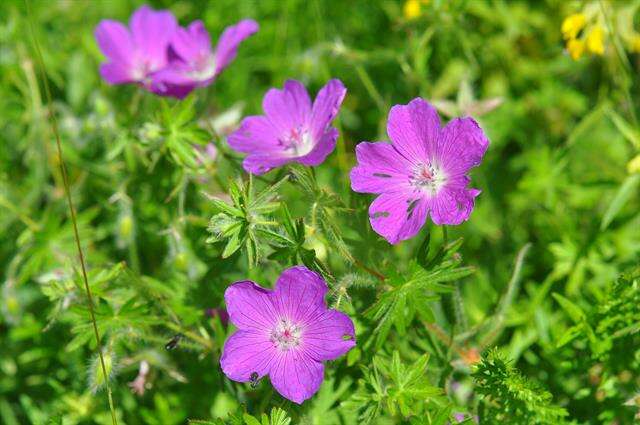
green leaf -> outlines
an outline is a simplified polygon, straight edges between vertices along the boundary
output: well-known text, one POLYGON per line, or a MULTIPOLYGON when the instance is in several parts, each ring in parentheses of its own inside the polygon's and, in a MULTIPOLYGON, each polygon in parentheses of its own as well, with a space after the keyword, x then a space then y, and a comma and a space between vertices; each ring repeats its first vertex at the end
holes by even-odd
POLYGON ((578 306, 563 296, 557 293, 553 293, 552 295, 554 298, 560 305, 566 313, 567 313, 574 323, 579 323, 585 320, 585 314, 583 310, 578 306))
POLYGON ((428 258, 430 246, 431 236, 431 232, 428 232, 420 246, 416 254, 416 258, 419 265, 420 265, 424 268, 428 268, 428 258))
POLYGON ((627 177, 620 187, 606 210, 601 222, 600 230, 605 230, 615 218, 620 211, 634 193, 637 194, 638 186, 640 183, 640 174, 636 174, 627 177))
POLYGON ((261 425, 261 422, 253 416, 249 414, 244 414, 243 417, 244 420, 246 425, 261 425))
POLYGON ((287 412, 280 408, 274 407, 271 411, 270 416, 269 425, 289 425, 291 421, 287 414, 287 412))
POLYGON ((629 123, 616 112, 612 109, 608 108, 607 113, 616 127, 625 138, 632 144, 635 149, 640 149, 640 133, 629 123))
POLYGON ((223 259, 224 258, 228 258, 238 250, 244 242, 246 238, 246 234, 239 229, 231 235, 231 236, 226 245, 221 255, 223 259))
POLYGON ((556 347, 560 348, 580 336, 584 327, 582 323, 571 327, 566 330, 556 342, 556 347))

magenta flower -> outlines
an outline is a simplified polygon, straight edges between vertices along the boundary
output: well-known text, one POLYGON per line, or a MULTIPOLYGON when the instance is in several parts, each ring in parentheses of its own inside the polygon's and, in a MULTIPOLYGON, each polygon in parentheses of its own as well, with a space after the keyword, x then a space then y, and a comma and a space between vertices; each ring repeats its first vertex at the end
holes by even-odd
POLYGON ((232 149, 248 154, 243 163, 244 170, 254 174, 263 174, 272 169, 291 162, 296 162, 310 166, 319 166, 335 148, 338 135, 338 130, 330 126, 337 113, 346 93, 346 89, 340 80, 332 79, 320 91, 312 104, 306 89, 300 82, 293 80, 286 81, 283 90, 271 89, 266 93, 262 104, 265 115, 245 117, 239 128, 228 137, 228 142, 232 149))
POLYGON ((327 308, 325 301, 327 286, 322 277, 302 266, 286 269, 279 278, 273 291, 265 289, 250 281, 239 281, 227 288, 225 298, 230 320, 238 329, 225 343, 220 363, 223 371, 230 379, 240 382, 248 382, 269 375, 272 385, 284 397, 299 404, 317 392, 323 379, 324 369, 323 361, 337 359, 355 346, 354 326, 350 318, 341 312, 327 308))
POLYGON ((469 188, 470 178, 466 175, 470 169, 480 164, 489 142, 483 131, 471 117, 455 118, 442 129, 436 109, 422 99, 416 98, 407 105, 395 105, 389 113, 387 131, 392 143, 361 143, 356 146, 357 165, 350 173, 352 189, 357 192, 380 194, 369 207, 370 222, 374 230, 392 244, 414 237, 425 223, 428 215, 436 225, 457 225, 468 219, 474 206, 474 200, 481 190, 469 188))
POLYGON ((177 26, 175 17, 168 11, 156 11, 145 5, 135 11, 130 18, 130 29, 120 22, 112 20, 101 20, 95 31, 95 36, 102 53, 107 57, 108 61, 100 66, 100 74, 110 84, 116 84, 137 83, 149 89, 151 75, 166 66, 168 62, 168 49, 169 43, 177 26))
POLYGON ((193 22, 186 28, 178 27, 171 39, 171 44, 172 59, 167 67, 157 73, 153 77, 153 91, 159 94, 180 98, 184 97, 196 87, 208 86, 230 63, 236 56, 239 45, 242 41, 257 32, 259 27, 255 21, 247 19, 225 29, 216 47, 212 49, 210 37, 202 21, 198 20, 193 22))

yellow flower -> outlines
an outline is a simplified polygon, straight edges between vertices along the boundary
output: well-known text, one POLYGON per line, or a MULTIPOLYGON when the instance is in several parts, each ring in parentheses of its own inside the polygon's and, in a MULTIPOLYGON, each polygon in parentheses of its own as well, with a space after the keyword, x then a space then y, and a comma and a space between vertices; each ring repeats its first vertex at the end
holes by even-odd
POLYGON ((572 59, 577 60, 582 56, 585 50, 585 44, 584 40, 578 39, 572 39, 567 42, 567 49, 572 59))
POLYGON ((583 29, 586 24, 586 18, 584 14, 580 13, 576 13, 571 15, 564 19, 562 25, 561 30, 565 39, 575 39, 580 31, 583 29))
POLYGON ((586 38, 586 46, 588 51, 595 54, 602 55, 604 52, 604 31, 601 26, 595 26, 588 34, 586 38))
POLYGON ((407 0, 404 5, 403 10, 404 15, 406 19, 410 20, 418 18, 421 14, 421 0, 407 0))

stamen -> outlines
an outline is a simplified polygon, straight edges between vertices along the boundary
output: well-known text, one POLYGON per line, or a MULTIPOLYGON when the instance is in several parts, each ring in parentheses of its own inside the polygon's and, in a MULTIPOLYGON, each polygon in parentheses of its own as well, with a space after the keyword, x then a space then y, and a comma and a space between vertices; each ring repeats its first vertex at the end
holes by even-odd
POLYGON ((279 320, 275 328, 272 330, 270 338, 275 347, 282 351, 287 351, 300 345, 301 333, 301 327, 284 318, 279 320))
POLYGON ((314 146, 309 133, 307 130, 301 127, 296 127, 287 134, 279 139, 279 142, 290 155, 294 157, 304 156, 313 150, 314 146))
POLYGON ((415 168, 413 173, 409 178, 410 184, 420 191, 425 192, 433 196, 446 184, 447 178, 446 174, 434 163, 427 162, 419 165, 415 168))

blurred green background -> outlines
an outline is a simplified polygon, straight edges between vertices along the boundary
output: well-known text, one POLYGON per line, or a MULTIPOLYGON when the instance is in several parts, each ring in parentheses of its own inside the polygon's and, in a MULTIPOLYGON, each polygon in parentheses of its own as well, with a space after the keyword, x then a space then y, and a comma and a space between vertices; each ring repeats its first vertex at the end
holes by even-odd
MULTIPOLYGON (((640 58, 636 52, 637 2, 505 1, 371 1, 273 0, 151 1, 155 8, 170 8, 182 25, 201 18, 215 40, 225 27, 247 16, 260 22, 260 31, 241 45, 237 58, 215 83, 181 103, 159 99, 133 86, 108 86, 99 78, 98 67, 103 58, 92 35, 99 20, 108 18, 126 21, 140 1, 31 1, 32 23, 42 51, 58 120, 82 239, 98 303, 101 327, 115 366, 112 384, 119 418, 126 423, 170 424, 224 415, 242 401, 254 415, 284 403, 263 384, 257 395, 232 385, 219 371, 217 356, 225 334, 221 323, 204 312, 220 306, 225 287, 236 279, 253 278, 262 283, 273 282, 281 268, 269 264, 249 269, 242 253, 221 261, 222 246, 206 244, 206 225, 214 210, 202 193, 226 192, 228 178, 239 175, 236 156, 224 145, 225 127, 234 126, 241 116, 259 113, 264 91, 291 78, 299 79, 314 93, 330 78, 340 78, 349 90, 339 116, 340 137, 336 151, 318 171, 318 180, 358 213, 338 219, 343 236, 363 263, 385 269, 402 268, 422 240, 389 246, 371 231, 364 211, 371 197, 350 193, 348 173, 354 162, 354 145, 360 141, 387 140, 385 128, 389 107, 422 96, 437 105, 444 120, 469 113, 478 120, 492 142, 483 164, 472 172, 473 186, 483 190, 469 222, 449 230, 449 238, 463 237, 462 258, 477 271, 459 283, 465 328, 499 321, 488 339, 527 376, 547 389, 577 423, 632 423, 637 408, 625 405, 640 385, 636 328, 620 335, 604 330, 613 339, 606 356, 575 336, 587 327, 565 333, 575 325, 595 319, 597 306, 607 304, 618 275, 637 265, 640 248, 640 128, 637 120, 640 58), (586 37, 596 25, 604 30, 603 51, 586 46, 574 60, 566 50, 562 20, 578 12, 589 18, 577 37, 586 37), (152 365, 145 395, 132 394, 126 383, 135 380, 142 359, 152 365), (184 326, 206 342, 188 341, 177 351, 166 351, 163 344, 184 326), (532 245, 523 263, 522 278, 506 298, 517 252, 528 243, 532 245), (196 161, 188 149, 214 140, 219 150, 216 160, 196 161), (158 300, 165 300, 179 319, 179 327, 159 311, 158 300), (165 136, 174 130, 180 134, 179 144, 168 147, 165 136)), ((24 2, 11 0, 0 2, 0 421, 8 425, 20 423, 111 423, 104 391, 97 391, 95 349, 77 276, 78 262, 41 81, 24 2)), ((368 364, 373 352, 368 346, 360 356, 335 366, 320 394, 297 413, 304 424, 354 423, 356 415, 340 404, 353 392, 360 375, 357 363, 368 364)), ((478 399, 467 395, 473 384, 466 372, 455 375, 467 390, 450 390, 450 381, 440 382, 457 411, 476 412, 478 399)), ((353 270, 319 233, 308 243, 339 277, 353 270)), ((388 340, 410 359, 421 331, 411 329, 388 340)), ((294 216, 304 216, 310 207, 290 186, 284 192, 294 216)), ((638 307, 626 305, 620 330, 640 319, 638 307)), ((354 289, 348 312, 356 317, 368 306, 354 289)), ((471 352, 486 350, 481 337, 464 342, 471 352)), ((358 324, 361 342, 373 328, 363 319, 358 324)), ((397 415, 385 413, 379 423, 399 422, 397 415)), ((432 226, 434 242, 442 233, 432 226)))

